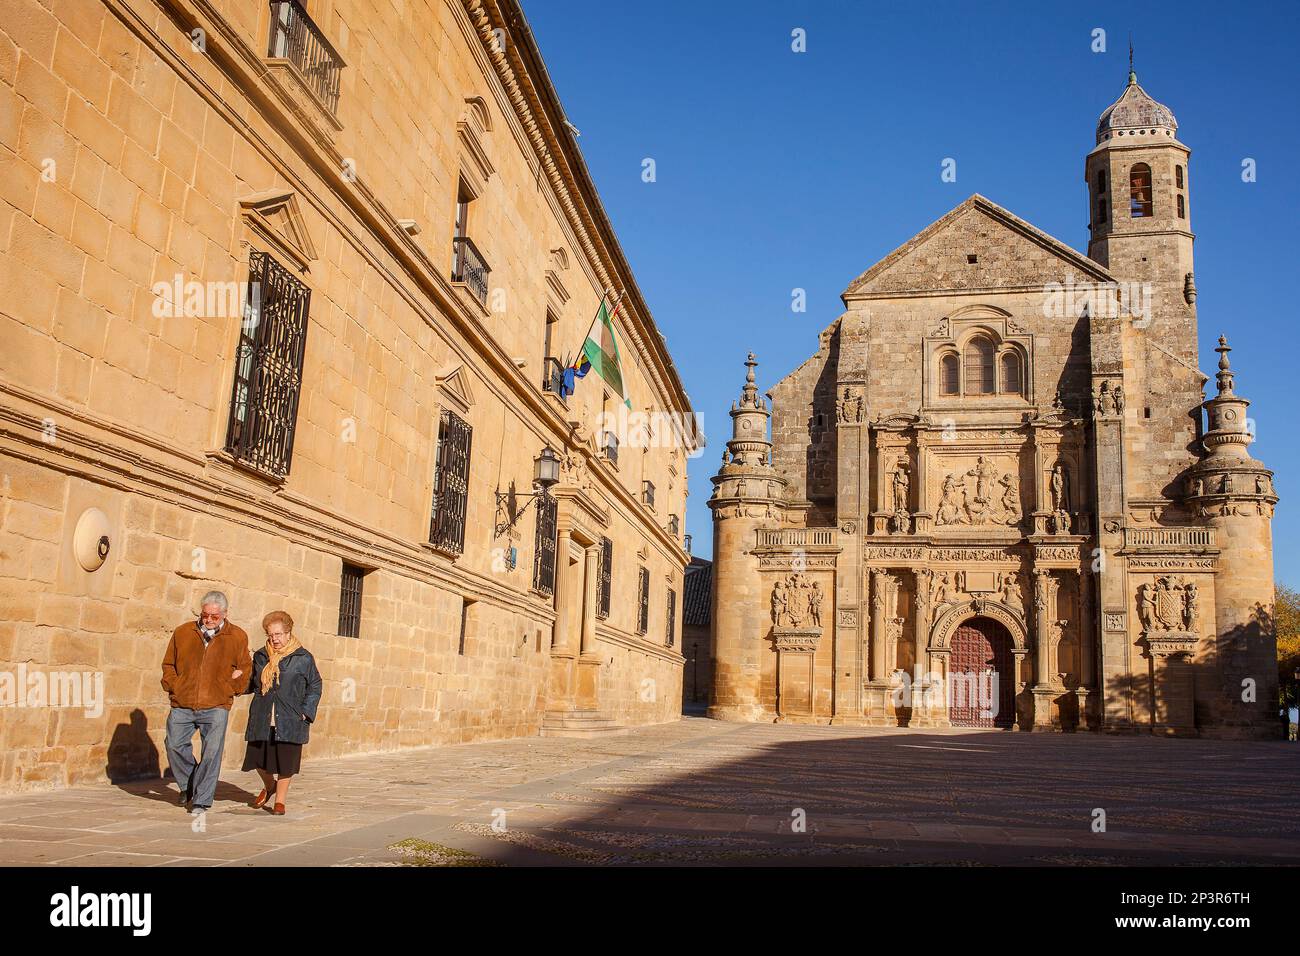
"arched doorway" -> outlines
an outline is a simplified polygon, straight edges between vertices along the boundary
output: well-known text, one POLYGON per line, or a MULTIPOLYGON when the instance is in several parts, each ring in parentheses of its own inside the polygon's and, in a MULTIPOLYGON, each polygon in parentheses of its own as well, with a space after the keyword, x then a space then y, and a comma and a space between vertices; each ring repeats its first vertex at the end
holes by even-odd
POLYGON ((952 726, 975 727, 1010 727, 1014 722, 1015 683, 1013 645, 1011 636, 1004 624, 987 617, 975 617, 962 623, 952 636, 949 672, 949 718, 952 726), (990 714, 988 704, 995 699, 997 703, 996 712, 990 714))

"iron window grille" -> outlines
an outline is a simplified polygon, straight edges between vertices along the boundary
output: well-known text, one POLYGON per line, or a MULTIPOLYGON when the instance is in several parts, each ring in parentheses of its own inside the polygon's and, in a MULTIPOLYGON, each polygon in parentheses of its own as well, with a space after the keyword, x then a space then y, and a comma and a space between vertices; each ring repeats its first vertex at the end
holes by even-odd
POLYGON ((611 601, 612 564, 613 544, 610 538, 601 537, 600 563, 598 583, 597 617, 604 619, 610 615, 611 601))
POLYGON ((354 638, 360 638, 360 630, 363 588, 365 569, 344 562, 342 566, 338 636, 354 638))
POLYGON ((339 99, 341 71, 344 65, 342 59, 304 9, 299 0, 271 0, 271 26, 267 57, 288 59, 294 65, 312 90, 332 115, 336 113, 339 99))
POLYGON ((604 432, 603 451, 606 458, 616 465, 618 461, 619 443, 617 436, 612 432, 604 432))
POLYGON ((666 646, 671 647, 675 645, 675 629, 676 593, 674 589, 669 589, 667 593, 666 618, 666 646))
POLYGON ((648 569, 641 567, 639 571, 639 603, 637 633, 644 636, 648 631, 648 617, 650 581, 648 569))
POLYGON ((266 253, 251 251, 248 292, 235 359, 235 373, 225 449, 237 459, 274 478, 287 477, 290 467, 301 384, 311 290, 266 253))
POLYGON ((454 555, 463 554, 467 505, 469 468, 472 440, 472 427, 449 408, 441 412, 436 456, 430 539, 431 545, 441 551, 454 555))
POLYGON ((536 526, 534 560, 533 589, 548 597, 553 596, 556 564, 558 502, 551 495, 543 493, 538 499, 535 513, 536 526))

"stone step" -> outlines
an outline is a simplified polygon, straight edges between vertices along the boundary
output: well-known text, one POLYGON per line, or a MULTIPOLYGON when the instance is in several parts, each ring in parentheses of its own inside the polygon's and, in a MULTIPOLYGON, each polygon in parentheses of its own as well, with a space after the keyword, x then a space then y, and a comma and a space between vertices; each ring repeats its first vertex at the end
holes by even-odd
POLYGON ((587 737, 624 735, 628 733, 628 729, 615 723, 614 719, 603 715, 596 711, 588 710, 545 714, 539 736, 552 737, 587 737))

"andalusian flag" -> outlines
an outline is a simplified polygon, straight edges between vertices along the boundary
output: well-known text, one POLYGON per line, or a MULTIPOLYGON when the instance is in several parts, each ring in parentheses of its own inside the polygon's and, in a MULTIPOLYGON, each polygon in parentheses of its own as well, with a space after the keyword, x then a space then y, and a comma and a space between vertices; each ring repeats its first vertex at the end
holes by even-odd
POLYGON ((620 357, 613 321, 617 306, 612 311, 608 306, 607 297, 603 297, 600 306, 579 356, 572 367, 574 377, 581 378, 593 369, 619 396, 630 410, 631 404, 621 370, 620 357))

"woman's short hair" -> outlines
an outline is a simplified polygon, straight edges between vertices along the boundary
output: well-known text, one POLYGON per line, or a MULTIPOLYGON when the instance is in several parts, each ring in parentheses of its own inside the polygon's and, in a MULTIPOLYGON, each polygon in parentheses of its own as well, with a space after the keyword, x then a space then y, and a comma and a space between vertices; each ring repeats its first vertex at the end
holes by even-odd
POLYGON ((269 628, 274 624, 278 623, 283 625, 286 633, 291 633, 293 629, 293 619, 287 612, 280 610, 269 612, 265 615, 262 621, 262 625, 264 632, 269 632, 269 628))

